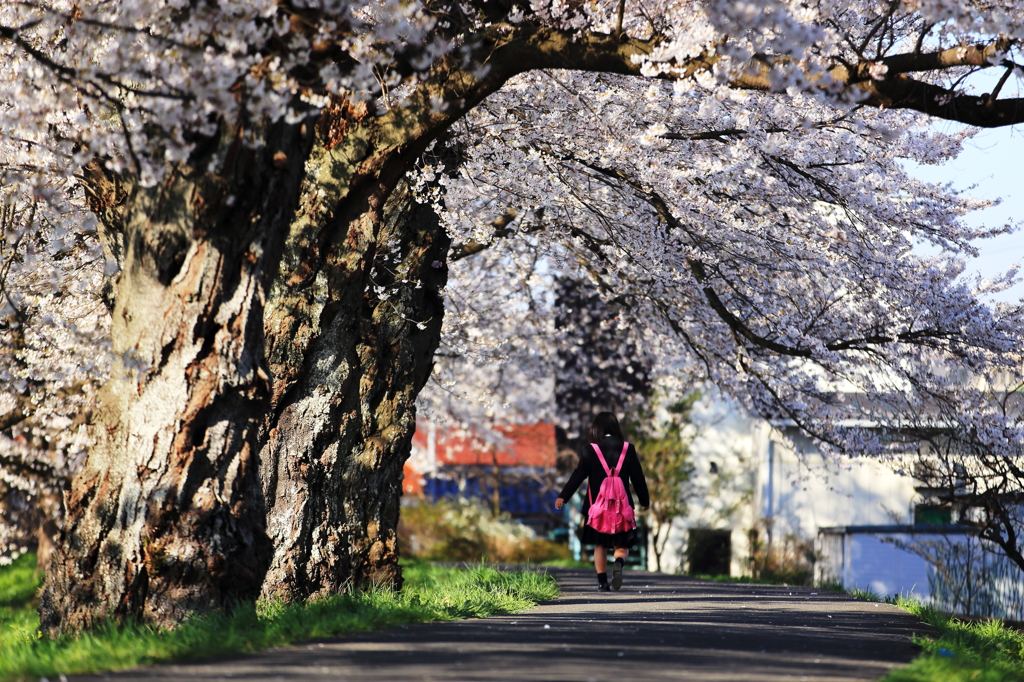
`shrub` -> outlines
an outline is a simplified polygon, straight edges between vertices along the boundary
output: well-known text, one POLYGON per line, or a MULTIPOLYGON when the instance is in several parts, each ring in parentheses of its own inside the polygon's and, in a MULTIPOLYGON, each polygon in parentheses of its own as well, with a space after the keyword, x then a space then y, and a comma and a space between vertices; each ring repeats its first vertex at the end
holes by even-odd
POLYGON ((812 544, 808 541, 802 541, 794 535, 787 535, 769 547, 761 539, 758 529, 752 529, 748 532, 750 543, 751 555, 748 560, 750 564, 753 578, 761 582, 795 585, 811 585, 813 581, 815 556, 812 544))
POLYGON ((436 502, 423 501, 416 505, 403 507, 398 530, 401 555, 434 561, 459 561, 463 562, 486 561, 509 563, 541 562, 568 559, 570 555, 567 547, 536 536, 532 529, 511 519, 507 514, 495 515, 478 501, 469 499, 447 500, 443 499, 436 502))

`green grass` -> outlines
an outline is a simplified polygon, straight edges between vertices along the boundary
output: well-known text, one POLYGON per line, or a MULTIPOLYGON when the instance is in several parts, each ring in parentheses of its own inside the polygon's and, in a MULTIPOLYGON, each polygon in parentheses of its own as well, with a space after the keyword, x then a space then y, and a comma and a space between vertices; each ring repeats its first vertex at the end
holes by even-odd
POLYGON ((896 597, 892 602, 938 630, 938 637, 916 637, 915 642, 923 648, 923 653, 906 667, 892 672, 882 682, 1005 682, 1024 681, 1024 633, 1005 627, 1001 621, 965 622, 938 612, 911 599, 896 597))
POLYGON ((845 588, 841 583, 820 584, 819 588, 846 593, 865 600, 893 604, 917 617, 938 631, 938 637, 915 637, 914 642, 922 648, 922 653, 907 666, 890 673, 880 682, 1024 682, 1024 633, 1006 627, 998 620, 967 622, 934 610, 913 597, 898 595, 884 597, 867 590, 845 588))
POLYGON ((33 602, 38 583, 32 579, 34 556, 0 569, 0 619, 0 680, 16 680, 124 669, 160 662, 201 658, 237 652, 253 652, 276 646, 415 623, 478 617, 524 611, 559 594, 553 577, 532 571, 502 572, 483 565, 460 569, 420 563, 403 563, 407 585, 400 593, 381 589, 353 595, 339 595, 302 604, 264 602, 227 613, 214 613, 196 617, 170 631, 134 624, 106 625, 73 637, 41 638, 34 633, 38 623, 33 602))
POLYGON ((778 585, 795 586, 799 586, 780 579, 777 580, 769 578, 755 578, 748 576, 714 575, 704 574, 699 574, 695 575, 686 575, 688 577, 718 582, 723 582, 749 584, 778 585))
POLYGON ((870 601, 885 601, 873 592, 856 588, 846 588, 841 583, 833 581, 823 583, 812 586, 798 583, 788 582, 782 579, 774 579, 770 577, 755 578, 747 576, 711 575, 705 574, 687 576, 690 577, 710 581, 749 584, 774 585, 797 587, 812 587, 816 589, 846 593, 852 596, 870 601))
POLYGON ((39 580, 35 574, 36 558, 34 554, 21 555, 12 565, 0 567, 0 652, 6 652, 8 647, 34 636, 34 632, 38 626, 38 619, 33 602, 39 587, 39 580))
MULTIPOLYGON (((965 622, 938 612, 915 599, 902 596, 882 597, 868 590, 846 588, 841 583, 832 582, 818 585, 817 589, 843 592, 865 600, 894 604, 938 630, 938 637, 916 637, 914 641, 923 649, 922 653, 906 667, 891 672, 880 682, 1024 682, 1024 633, 1004 626, 1000 620, 965 622)), ((747 577, 698 575, 693 577, 724 582, 767 583, 747 577)))
POLYGON ((594 565, 591 561, 578 561, 571 559, 555 559, 542 562, 538 565, 547 567, 570 568, 582 568, 593 569, 594 565))
POLYGON ((854 597, 868 601, 890 603, 896 603, 893 598, 884 598, 875 592, 857 587, 847 588, 841 582, 835 581, 830 581, 815 586, 819 589, 849 594, 854 597))

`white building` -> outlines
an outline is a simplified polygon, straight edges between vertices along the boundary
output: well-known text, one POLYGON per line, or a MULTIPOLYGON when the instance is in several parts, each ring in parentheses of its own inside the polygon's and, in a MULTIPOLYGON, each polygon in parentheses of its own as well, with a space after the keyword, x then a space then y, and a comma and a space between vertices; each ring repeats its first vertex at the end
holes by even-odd
POLYGON ((813 541, 822 527, 857 525, 883 525, 912 520, 915 498, 914 479, 899 475, 874 459, 848 458, 836 463, 822 457, 811 440, 790 427, 774 426, 765 420, 749 416, 728 400, 704 397, 695 407, 692 418, 698 433, 690 448, 696 469, 696 488, 703 494, 690 502, 690 514, 676 520, 665 556, 664 571, 679 571, 689 532, 695 528, 730 530, 731 550, 730 574, 739 575, 749 574, 746 558, 750 556, 749 531, 756 528, 762 541, 776 543, 788 536, 813 541))
MULTIPOLYGON (((923 506, 912 477, 899 474, 873 458, 824 458, 811 440, 792 427, 749 416, 728 400, 705 397, 696 405, 692 417, 698 433, 691 447, 698 494, 690 500, 688 516, 675 519, 660 563, 664 572, 725 573, 736 576, 751 574, 752 541, 793 552, 804 549, 815 558, 815 578, 820 582, 832 581, 880 595, 915 594, 927 601, 937 588, 934 568, 914 549, 933 545, 941 527, 912 524, 943 510, 923 506)), ((1018 618, 1024 590, 1017 571, 1001 565, 999 558, 981 552, 976 540, 948 527, 941 534, 945 542, 971 545, 991 571, 1008 585, 1000 590, 1014 604, 1005 615, 1018 618)), ((999 608, 990 606, 984 615, 1004 615, 999 608)), ((654 551, 648 551, 648 566, 654 569, 654 551)))

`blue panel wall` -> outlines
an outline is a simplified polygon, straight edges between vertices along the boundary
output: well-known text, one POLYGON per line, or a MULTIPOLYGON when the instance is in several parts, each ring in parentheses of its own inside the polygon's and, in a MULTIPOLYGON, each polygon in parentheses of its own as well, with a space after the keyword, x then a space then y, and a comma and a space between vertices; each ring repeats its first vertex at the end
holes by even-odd
MULTIPOLYGON (((554 503, 559 492, 555 490, 542 491, 535 481, 528 480, 499 485, 500 506, 502 511, 517 516, 525 515, 550 514, 555 512, 554 503)), ((458 481, 444 478, 425 477, 423 489, 425 496, 431 499, 466 497, 471 498, 480 498, 486 501, 490 499, 492 487, 474 478, 467 479, 464 489, 460 491, 458 481)))

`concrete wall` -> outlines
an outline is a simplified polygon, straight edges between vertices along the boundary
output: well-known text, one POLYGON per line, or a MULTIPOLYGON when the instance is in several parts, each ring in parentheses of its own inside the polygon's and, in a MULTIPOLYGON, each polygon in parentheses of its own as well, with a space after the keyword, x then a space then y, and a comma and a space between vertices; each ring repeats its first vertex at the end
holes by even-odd
POLYGON ((865 533, 823 533, 818 544, 822 557, 817 567, 816 578, 820 581, 836 580, 848 589, 855 588, 871 592, 881 597, 914 594, 923 600, 930 599, 930 566, 923 558, 916 554, 899 548, 892 540, 905 543, 912 542, 913 535, 902 533, 872 534, 865 533))
POLYGON ((810 440, 787 429, 784 433, 775 432, 772 442, 764 454, 764 461, 759 471, 762 511, 776 539, 788 534, 814 540, 819 528, 844 525, 883 525, 912 522, 915 479, 897 474, 885 465, 869 458, 824 458, 810 440), (780 441, 787 436, 792 439, 793 445, 780 441))

